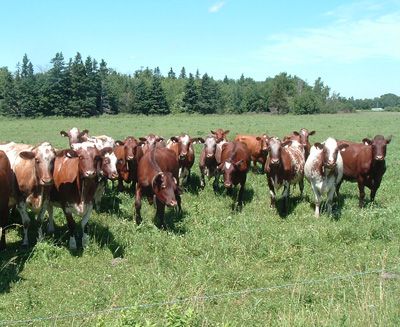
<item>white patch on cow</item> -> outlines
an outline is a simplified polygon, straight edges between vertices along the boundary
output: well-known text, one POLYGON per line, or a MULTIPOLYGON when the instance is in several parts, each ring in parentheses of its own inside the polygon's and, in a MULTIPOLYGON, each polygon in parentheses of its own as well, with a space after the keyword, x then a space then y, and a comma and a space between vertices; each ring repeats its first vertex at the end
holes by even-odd
POLYGON ((186 134, 182 136, 181 135, 180 139, 183 145, 188 145, 190 141, 190 139, 189 135, 186 134))
POLYGON ((225 162, 225 167, 226 169, 230 169, 232 164, 229 162, 225 162))
POLYGON ((334 159, 334 154, 337 149, 337 144, 336 140, 330 137, 325 141, 324 146, 326 148, 328 155, 328 159, 329 161, 333 161, 334 159))
POLYGON ((71 145, 72 150, 76 151, 82 149, 86 151, 88 151, 90 149, 95 148, 95 144, 89 141, 84 141, 86 142, 79 143, 75 143, 71 145))
POLYGON ((116 165, 117 161, 117 158, 114 153, 115 152, 110 152, 112 153, 107 153, 105 154, 105 158, 108 158, 110 163, 109 162, 109 167, 111 171, 112 174, 118 174, 116 165))
POLYGON ((69 132, 71 139, 75 139, 78 140, 79 131, 78 128, 74 127, 69 131, 69 132))

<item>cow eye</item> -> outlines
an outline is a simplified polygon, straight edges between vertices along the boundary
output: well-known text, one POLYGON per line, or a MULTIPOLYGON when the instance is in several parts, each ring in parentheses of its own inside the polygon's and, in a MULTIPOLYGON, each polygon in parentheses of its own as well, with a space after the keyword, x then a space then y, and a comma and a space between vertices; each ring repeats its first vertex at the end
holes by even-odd
POLYGON ((35 162, 38 163, 41 161, 39 159, 35 159, 35 162))
POLYGON ((83 156, 81 155, 79 155, 79 159, 82 160, 83 158, 83 156))
POLYGON ((123 163, 123 161, 124 160, 120 159, 116 162, 119 164, 123 163))
POLYGON ((166 187, 165 183, 164 185, 163 183, 161 186, 162 189, 165 189, 166 187))

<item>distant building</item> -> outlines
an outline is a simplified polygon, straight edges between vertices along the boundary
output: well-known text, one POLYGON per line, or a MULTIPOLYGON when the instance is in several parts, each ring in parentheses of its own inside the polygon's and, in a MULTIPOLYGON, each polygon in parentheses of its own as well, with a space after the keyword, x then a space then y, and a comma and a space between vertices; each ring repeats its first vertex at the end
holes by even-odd
POLYGON ((384 111, 384 109, 380 107, 375 107, 377 108, 371 108, 371 111, 377 112, 384 111))

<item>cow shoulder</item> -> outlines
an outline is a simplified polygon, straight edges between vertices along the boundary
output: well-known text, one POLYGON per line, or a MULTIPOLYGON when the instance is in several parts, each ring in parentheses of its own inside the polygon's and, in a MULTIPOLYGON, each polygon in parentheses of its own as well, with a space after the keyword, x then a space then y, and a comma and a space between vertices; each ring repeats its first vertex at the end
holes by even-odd
POLYGON ((71 158, 64 156, 56 157, 54 165, 54 182, 55 186, 58 190, 62 184, 69 183, 73 183, 79 176, 79 158, 71 158))

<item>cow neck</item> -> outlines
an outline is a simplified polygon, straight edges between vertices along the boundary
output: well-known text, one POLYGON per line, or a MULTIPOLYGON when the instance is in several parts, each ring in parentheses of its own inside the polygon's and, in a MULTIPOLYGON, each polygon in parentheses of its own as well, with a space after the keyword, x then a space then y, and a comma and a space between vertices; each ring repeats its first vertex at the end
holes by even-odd
POLYGON ((156 172, 157 173, 158 173, 162 172, 161 168, 159 166, 156 161, 155 156, 156 147, 154 147, 151 149, 150 156, 150 162, 152 166, 156 172))
POLYGON ((237 150, 237 143, 235 142, 233 142, 233 146, 234 145, 230 156, 228 160, 230 162, 232 162, 235 156, 236 156, 237 150))

